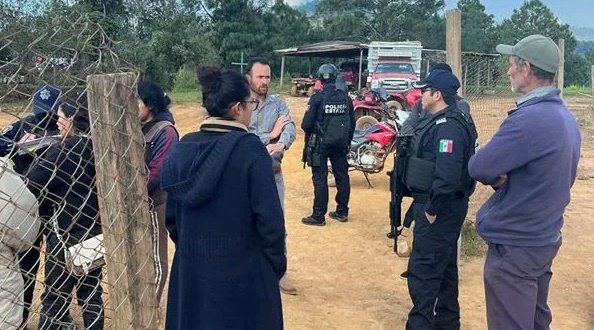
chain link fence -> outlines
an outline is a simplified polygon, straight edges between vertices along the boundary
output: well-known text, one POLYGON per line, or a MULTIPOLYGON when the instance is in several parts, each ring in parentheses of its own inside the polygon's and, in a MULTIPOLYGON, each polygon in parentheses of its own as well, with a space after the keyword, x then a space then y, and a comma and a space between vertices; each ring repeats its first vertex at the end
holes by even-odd
POLYGON ((3 130, 0 142, 0 329, 157 329, 159 322, 156 289, 157 278, 154 253, 155 226, 151 203, 147 195, 144 139, 138 117, 135 68, 118 57, 118 45, 108 37, 102 27, 92 15, 74 10, 33 16, 31 8, 21 9, 2 4, 0 9, 0 126, 3 130))
MULTIPOLYGON (((485 54, 469 52, 462 52, 462 75, 460 79, 462 84, 461 93, 471 105, 471 113, 479 134, 479 138, 482 145, 488 142, 507 116, 507 112, 515 107, 515 102, 520 95, 512 92, 507 74, 509 64, 507 56, 500 56, 496 54, 485 54)), ((570 95, 564 95, 564 100, 575 115, 582 131, 583 137, 583 153, 582 158, 594 158, 594 100, 590 94, 577 92, 570 95)), ((472 222, 476 218, 476 213, 480 207, 492 193, 492 188, 479 184, 471 199, 468 217, 472 222)), ((423 50, 423 57, 424 67, 431 68, 435 63, 446 62, 446 52, 441 50, 423 50)), ((594 176, 594 170, 582 164, 577 178, 588 179, 594 176)))

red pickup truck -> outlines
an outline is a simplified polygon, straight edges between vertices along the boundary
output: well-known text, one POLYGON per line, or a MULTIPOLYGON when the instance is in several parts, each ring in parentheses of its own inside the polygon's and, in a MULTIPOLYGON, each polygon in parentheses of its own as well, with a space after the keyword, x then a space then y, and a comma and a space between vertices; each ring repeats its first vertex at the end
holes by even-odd
POLYGON ((410 61, 388 60, 380 60, 372 74, 371 81, 371 88, 384 88, 389 91, 401 92, 410 88, 412 80, 417 82, 418 78, 410 61))
POLYGON ((363 63, 361 76, 359 80, 357 77, 359 76, 359 62, 348 61, 340 64, 339 69, 340 74, 342 75, 349 90, 355 90, 359 89, 359 81, 361 81, 361 87, 365 87, 365 82, 366 84, 367 77, 364 72, 367 68, 366 63, 363 63))

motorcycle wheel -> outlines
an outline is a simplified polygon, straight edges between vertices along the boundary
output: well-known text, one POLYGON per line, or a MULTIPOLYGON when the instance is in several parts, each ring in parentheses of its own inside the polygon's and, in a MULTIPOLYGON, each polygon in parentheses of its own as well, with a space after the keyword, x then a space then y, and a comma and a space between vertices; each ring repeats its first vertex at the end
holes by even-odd
POLYGON ((378 120, 372 116, 361 116, 356 122, 356 130, 365 130, 374 125, 379 122, 378 121, 378 120))
POLYGON ((398 110, 404 110, 404 108, 402 104, 398 101, 393 100, 391 101, 386 102, 386 107, 392 111, 394 112, 398 110))

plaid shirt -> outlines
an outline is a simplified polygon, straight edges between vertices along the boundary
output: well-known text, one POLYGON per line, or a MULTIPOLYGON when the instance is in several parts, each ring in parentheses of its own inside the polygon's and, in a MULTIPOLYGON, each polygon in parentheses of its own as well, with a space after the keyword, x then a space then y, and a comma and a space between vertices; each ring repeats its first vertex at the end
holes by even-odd
MULTIPOLYGON (((273 129, 276 122, 280 116, 290 116, 289 108, 283 100, 277 97, 268 95, 262 105, 253 112, 249 128, 249 132, 256 134, 264 145, 270 144, 270 133, 273 129)), ((285 125, 277 142, 280 142, 284 144, 286 149, 289 149, 296 137, 296 126, 292 118, 289 123, 285 125)))

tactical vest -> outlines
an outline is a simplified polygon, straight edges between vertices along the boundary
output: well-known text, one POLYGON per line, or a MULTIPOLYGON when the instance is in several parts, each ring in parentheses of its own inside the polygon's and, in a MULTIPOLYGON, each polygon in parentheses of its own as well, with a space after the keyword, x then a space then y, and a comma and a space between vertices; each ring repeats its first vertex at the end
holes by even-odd
POLYGON ((347 111, 352 111, 348 105, 349 100, 347 94, 343 91, 335 89, 329 90, 323 90, 323 100, 321 106, 321 112, 323 113, 322 128, 322 147, 328 149, 346 149, 350 144, 351 116, 347 111))
MULTIPOLYGON (((412 142, 411 154, 407 162, 405 177, 404 181, 411 192, 425 194, 429 193, 431 187, 435 176, 435 163, 429 160, 423 159, 422 150, 428 133, 441 121, 454 120, 460 123, 465 129, 468 135, 469 141, 474 141, 474 148, 469 148, 464 158, 464 165, 463 170, 467 172, 469 159, 478 149, 478 135, 473 120, 466 115, 459 109, 452 109, 430 119, 425 122, 421 122, 416 135, 412 142)), ((474 190, 476 183, 468 174, 465 179, 465 187, 467 187, 469 197, 474 190)))

